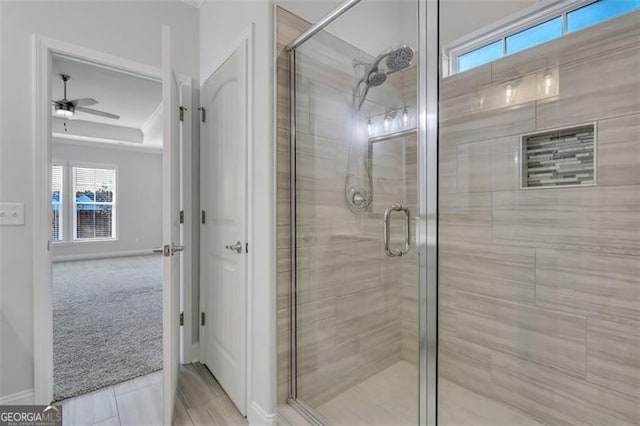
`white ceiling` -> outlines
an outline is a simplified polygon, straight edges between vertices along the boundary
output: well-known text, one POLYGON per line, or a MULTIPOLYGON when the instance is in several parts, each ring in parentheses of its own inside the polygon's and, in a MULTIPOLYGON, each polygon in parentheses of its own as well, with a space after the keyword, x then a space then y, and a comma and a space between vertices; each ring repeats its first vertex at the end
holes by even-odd
POLYGON ((115 120, 77 111, 75 118, 85 121, 141 129, 160 106, 162 99, 162 87, 160 82, 105 68, 99 66, 56 56, 53 58, 52 77, 52 99, 57 100, 63 98, 63 86, 58 74, 63 73, 70 75, 71 79, 67 85, 67 97, 71 100, 78 98, 92 97, 100 103, 87 107, 119 115, 121 119, 115 120))

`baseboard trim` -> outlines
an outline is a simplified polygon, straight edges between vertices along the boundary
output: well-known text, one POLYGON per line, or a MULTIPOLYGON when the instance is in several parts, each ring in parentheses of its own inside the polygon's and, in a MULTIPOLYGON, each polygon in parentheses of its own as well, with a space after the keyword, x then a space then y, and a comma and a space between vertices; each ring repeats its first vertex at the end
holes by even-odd
POLYGON ((249 425, 277 425, 277 413, 268 414, 259 404, 254 401, 252 401, 250 405, 249 410, 247 414, 247 418, 249 425))
MULTIPOLYGON (((144 255, 152 254, 152 249, 145 249, 143 250, 136 250, 113 252, 86 254, 71 255, 55 256, 52 257, 52 262, 55 263, 69 261, 86 260, 101 259, 121 257, 126 257, 144 255)), ((54 252, 55 250, 55 244, 54 246, 54 252)))
POLYGON ((29 389, 24 391, 2 397, 0 397, 0 405, 30 405, 34 403, 35 398, 34 389, 29 389))
POLYGON ((200 362, 199 361, 199 342, 197 343, 193 343, 192 346, 191 356, 192 358, 192 363, 200 362))

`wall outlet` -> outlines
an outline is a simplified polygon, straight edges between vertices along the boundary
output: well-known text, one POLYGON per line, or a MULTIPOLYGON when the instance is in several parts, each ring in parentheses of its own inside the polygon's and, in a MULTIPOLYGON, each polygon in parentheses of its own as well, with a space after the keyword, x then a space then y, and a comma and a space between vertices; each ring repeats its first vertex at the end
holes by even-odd
POLYGON ((0 203, 0 226, 19 226, 25 224, 25 207, 24 203, 0 203))

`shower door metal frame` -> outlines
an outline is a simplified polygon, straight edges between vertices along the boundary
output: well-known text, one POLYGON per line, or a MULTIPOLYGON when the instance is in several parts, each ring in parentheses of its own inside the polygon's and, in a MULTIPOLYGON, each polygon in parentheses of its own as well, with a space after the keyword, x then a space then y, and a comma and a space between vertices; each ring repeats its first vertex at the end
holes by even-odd
MULTIPOLYGON (((416 241, 418 249, 418 347, 419 351, 418 370, 419 379, 418 400, 418 425, 437 425, 437 387, 438 253, 438 117, 439 57, 438 45, 439 31, 439 0, 416 0, 418 4, 418 57, 419 63, 417 79, 418 95, 418 118, 417 122, 418 144, 418 195, 418 212, 416 216, 416 241)), ((297 274, 296 235, 296 49, 363 0, 347 0, 286 46, 289 60, 290 154, 290 210, 290 297, 289 301, 290 315, 290 360, 289 403, 313 424, 323 424, 311 409, 297 399, 297 344, 296 333, 297 303, 296 290, 297 274)))

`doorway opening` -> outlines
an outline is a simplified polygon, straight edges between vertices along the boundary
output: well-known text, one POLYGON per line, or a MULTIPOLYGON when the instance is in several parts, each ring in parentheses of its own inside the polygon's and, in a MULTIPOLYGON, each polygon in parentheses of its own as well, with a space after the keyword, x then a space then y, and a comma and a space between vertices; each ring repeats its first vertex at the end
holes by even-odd
POLYGON ((51 223, 53 342, 53 400, 58 401, 101 389, 156 372, 162 368, 162 256, 152 251, 161 245, 162 117, 162 83, 158 80, 59 55, 53 55, 51 70, 51 223))

